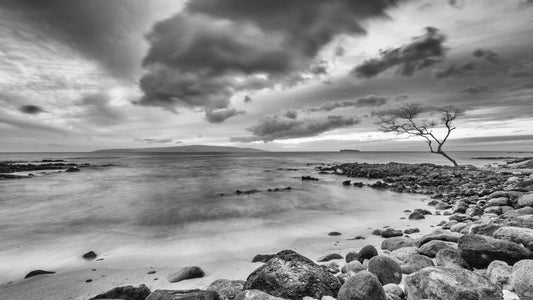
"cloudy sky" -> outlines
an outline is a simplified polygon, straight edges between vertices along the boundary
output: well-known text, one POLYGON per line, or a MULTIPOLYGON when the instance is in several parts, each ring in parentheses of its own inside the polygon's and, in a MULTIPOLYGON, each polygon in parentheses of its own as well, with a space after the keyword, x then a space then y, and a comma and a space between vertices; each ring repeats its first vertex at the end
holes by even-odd
POLYGON ((201 144, 250 147, 278 151, 358 149, 365 150, 426 150, 422 140, 380 132, 376 123, 379 117, 404 102, 418 102, 427 107, 455 105, 466 108, 466 115, 460 119, 448 146, 450 150, 533 150, 533 0, 225 0, 149 0, 145 1, 117 0, 0 0, 0 151, 88 151, 103 148, 126 148, 201 144))

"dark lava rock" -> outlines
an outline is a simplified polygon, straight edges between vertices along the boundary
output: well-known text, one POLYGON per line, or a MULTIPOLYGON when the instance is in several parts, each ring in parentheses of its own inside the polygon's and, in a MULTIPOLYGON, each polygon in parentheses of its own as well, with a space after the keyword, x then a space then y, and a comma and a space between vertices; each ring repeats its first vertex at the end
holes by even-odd
POLYGON ((276 255, 272 254, 258 254, 252 259, 252 263, 257 262, 262 262, 262 263, 266 262, 270 259, 276 255))
POLYGON ((338 232, 331 232, 327 234, 330 236, 339 236, 343 234, 339 232, 338 232))
POLYGON ((319 179, 314 177, 308 176, 303 176, 301 177, 302 181, 318 181, 319 179))
POLYGON ((97 255, 94 251, 90 251, 82 255, 82 259, 83 258, 87 260, 94 260, 97 256, 97 255))
POLYGON ((223 300, 219 295, 219 294, 213 291, 209 291, 203 290, 196 289, 192 290, 157 290, 148 295, 145 300, 223 300))
POLYGON ((376 275, 379 280, 383 285, 391 283, 397 284, 401 283, 402 273, 400 266, 391 258, 387 256, 382 255, 378 255, 369 260, 368 267, 368 271, 376 275))
POLYGON ((305 295, 319 300, 324 296, 336 296, 341 285, 338 279, 323 267, 316 264, 311 260, 291 250, 285 250, 278 253, 266 263, 251 273, 248 277, 244 286, 244 290, 251 289, 256 289, 267 293, 274 296, 289 299, 302 299, 305 295))
POLYGON ((104 293, 98 295, 90 299, 114 299, 137 300, 145 300, 151 292, 149 288, 146 285, 142 284, 138 287, 135 287, 130 285, 128 286, 116 287, 104 293))
POLYGON ((366 271, 362 271, 349 278, 343 285, 339 291, 337 299, 340 300, 386 300, 386 296, 382 286, 377 277, 371 273, 366 271))
POLYGON ((177 282, 184 280, 203 277, 205 276, 205 272, 199 267, 195 266, 188 266, 190 267, 185 267, 181 269, 176 272, 171 274, 167 277, 168 281, 172 283, 177 282))
POLYGON ((30 272, 24 277, 26 279, 32 277, 40 275, 51 274, 55 274, 55 272, 42 270, 34 270, 30 272))
POLYGON ((400 230, 396 230, 392 228, 387 228, 386 230, 382 231, 381 236, 384 238, 396 237, 400 237, 403 236, 403 232, 400 230))
POLYGON ((356 187, 357 187, 361 188, 364 187, 364 183, 362 182, 355 182, 352 184, 356 187))
POLYGON ((422 214, 418 212, 414 212, 410 214, 408 218, 410 220, 416 220, 425 219, 425 216, 422 214))
POLYGON ((337 259, 343 259, 343 256, 337 253, 332 253, 318 258, 317 261, 320 262, 324 262, 337 259))
POLYGON ((376 248, 372 245, 366 245, 358 252, 359 256, 359 260, 361 263, 366 259, 370 259, 373 257, 378 255, 378 252, 376 248))
POLYGON ((243 291, 243 288, 245 281, 239 280, 235 280, 219 279, 211 283, 205 290, 217 292, 223 300, 233 300, 239 293, 243 291))
POLYGON ((351 185, 351 180, 345 180, 347 181, 343 181, 342 184, 342 185, 347 186, 351 185))
POLYGON ((405 277, 405 289, 408 299, 455 300, 500 300, 504 298, 501 289, 492 283, 485 277, 464 269, 433 267, 428 267, 405 277))
POLYGON ((518 244, 509 241, 492 238, 482 235, 469 234, 461 236, 458 243, 460 256, 471 266, 475 268, 486 268, 493 260, 500 260, 512 265, 520 260, 533 258, 533 253, 526 248, 518 244))

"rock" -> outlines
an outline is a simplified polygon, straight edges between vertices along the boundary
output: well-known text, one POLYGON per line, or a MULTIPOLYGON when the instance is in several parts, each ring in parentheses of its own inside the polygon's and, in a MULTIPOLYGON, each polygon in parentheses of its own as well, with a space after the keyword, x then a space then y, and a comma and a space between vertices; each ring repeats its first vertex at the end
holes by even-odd
POLYGON ((418 248, 416 247, 403 247, 405 248, 400 248, 391 252, 390 255, 392 258, 397 260, 403 262, 412 254, 418 254, 418 248))
POLYGON ((392 237, 384 240, 381 245, 381 249, 386 250, 392 251, 405 247, 411 247, 415 246, 415 242, 413 239, 404 237, 392 237))
POLYGON ((361 263, 366 259, 370 259, 373 257, 378 255, 378 252, 376 248, 372 245, 365 245, 359 252, 359 260, 361 263))
POLYGON ((458 223, 452 226, 450 229, 451 232, 459 232, 468 226, 468 224, 466 223, 461 223, 463 222, 459 223, 458 223))
POLYGON ((352 272, 357 273, 361 271, 365 270, 365 269, 361 262, 355 260, 346 264, 341 268, 341 272, 343 273, 347 273, 352 272))
POLYGON ((181 269, 174 273, 170 274, 167 278, 170 283, 173 283, 188 279, 199 278, 205 276, 205 272, 199 267, 195 266, 188 266, 190 267, 185 267, 181 269))
POLYGON ((379 255, 370 259, 368 266, 368 271, 376 275, 379 280, 383 285, 391 283, 397 284, 401 282, 402 272, 400 266, 391 258, 387 256, 383 255, 379 255))
POLYGON ((498 215, 502 214, 502 207, 500 206, 491 206, 483 209, 486 214, 492 213, 498 215))
POLYGON ((533 229, 528 228, 505 226, 496 230, 493 235, 494 238, 506 240, 519 244, 521 244, 533 251, 533 229))
POLYGON ((386 230, 382 231, 381 236, 384 238, 396 237, 400 237, 403 236, 403 232, 400 230, 396 230, 392 228, 387 228, 386 230))
POLYGON ((425 216, 422 214, 418 212, 414 212, 410 214, 408 218, 410 220, 416 220, 425 219, 425 216))
POLYGON ((452 207, 452 213, 466 213, 466 211, 468 208, 469 207, 467 203, 463 201, 457 201, 452 207))
POLYGON ((471 234, 475 234, 484 235, 492 237, 494 232, 499 228, 502 226, 491 223, 488 224, 479 224, 471 226, 470 231, 471 234))
POLYGON ((429 210, 417 208, 417 209, 414 210, 414 212, 417 212, 423 215, 432 215, 432 214, 429 210))
POLYGON ((245 290, 241 292, 233 299, 238 300, 281 300, 284 298, 278 298, 258 290, 245 290))
POLYGON ((343 181, 342 184, 342 185, 347 186, 351 185, 351 180, 345 180, 347 181, 343 181))
POLYGON ((75 167, 70 167, 66 169, 65 172, 80 172, 80 169, 79 169, 75 167))
POLYGON ((436 265, 441 267, 448 268, 469 268, 468 264, 465 262, 457 250, 447 249, 442 249, 437 252, 435 258, 436 265))
POLYGON ((520 260, 531 258, 533 255, 530 250, 518 244, 509 241, 497 239, 481 235, 468 234, 462 236, 459 240, 458 244, 460 256, 471 266, 475 268, 485 268, 494 260, 501 260, 511 265, 520 260))
POLYGON ((330 236, 338 236, 342 235, 342 233, 334 231, 335 232, 331 232, 327 234, 330 236))
POLYGON ((387 284, 383 286, 383 288, 386 294, 389 294, 394 295, 400 298, 401 299, 405 297, 405 296, 404 292, 402 288, 396 284, 394 284, 390 283, 392 284, 387 284))
POLYGON ((239 280, 235 280, 219 279, 211 283, 206 289, 208 291, 213 291, 218 293, 222 300, 233 300, 239 293, 243 291, 243 288, 245 281, 239 280))
POLYGON ((213 291, 208 291, 196 289, 192 290, 156 290, 148 295, 145 300, 222 300, 218 294, 213 291))
POLYGON ((331 262, 331 263, 325 266, 330 273, 335 274, 339 273, 340 272, 339 265, 335 262, 331 262))
POLYGON ((513 288, 510 288, 512 267, 502 261, 496 260, 491 262, 487 268, 486 273, 487 278, 493 283, 501 288, 507 289, 508 290, 513 288))
POLYGON ((512 284, 516 293, 520 298, 522 300, 529 300, 533 299, 533 260, 523 260, 518 262, 513 266, 511 278, 512 284))
POLYGON ((376 276, 371 273, 366 271, 362 271, 351 277, 345 282, 339 291, 337 298, 339 300, 386 300, 385 293, 381 284, 376 276))
POLYGON ((435 209, 440 210, 444 210, 452 208, 452 206, 451 205, 447 203, 439 202, 435 207, 435 209))
POLYGON ((346 262, 348 263, 352 261, 357 260, 358 262, 359 258, 359 253, 357 252, 352 252, 354 251, 347 253, 345 257, 346 262))
POLYGON ((452 227, 459 223, 458 221, 454 220, 448 222, 443 225, 442 226, 443 229, 451 229, 451 227, 452 227))
POLYGON ((318 181, 319 179, 314 177, 308 176, 302 176, 301 179, 303 181, 318 181))
POLYGON ((318 258, 317 261, 320 262, 324 262, 337 259, 343 259, 342 255, 336 253, 332 253, 318 258))
POLYGON ((433 266, 434 265, 432 260, 428 257, 423 255, 415 254, 411 254, 413 255, 408 256, 404 263, 400 264, 401 272, 404 274, 410 274, 418 271, 424 268, 433 266))
POLYGON ((55 272, 42 270, 34 270, 30 272, 23 278, 25 279, 36 276, 40 275, 51 274, 55 274, 55 272))
POLYGON ((142 284, 138 287, 135 287, 130 285, 128 286, 116 287, 104 293, 98 295, 90 299, 114 299, 137 300, 145 300, 151 292, 149 288, 146 285, 142 284))
POLYGON ((82 259, 83 258, 87 260, 94 260, 97 256, 97 255, 94 251, 90 251, 82 255, 82 259))
POLYGON ((487 202, 486 207, 495 206, 505 206, 511 203, 507 197, 496 197, 498 198, 493 198, 488 201, 487 202))
POLYGON ((408 300, 430 299, 433 300, 500 300, 504 297, 500 288, 492 283, 484 277, 473 272, 464 269, 433 267, 428 267, 405 277, 405 289, 408 300))
POLYGON ((427 243, 434 240, 446 241, 451 242, 456 242, 459 240, 459 236, 455 234, 444 233, 446 232, 444 231, 440 230, 434 232, 427 235, 425 235, 416 240, 415 244, 419 247, 420 247, 426 243, 427 243))
POLYGON ((409 228, 404 230, 404 234, 411 234, 420 232, 419 228, 409 228))
POLYGON ((529 194, 525 194, 518 198, 518 199, 517 203, 518 207, 527 207, 525 206, 533 207, 533 193, 527 193, 529 194))
POLYGON ((419 248, 419 252, 424 255, 429 256, 427 257, 433 258, 435 257, 437 252, 443 249, 457 250, 457 244, 452 242, 437 240, 431 240, 430 242, 426 243, 419 248))
POLYGON ((528 215, 533 214, 533 207, 528 206, 519 209, 515 209, 504 213, 503 216, 507 218, 511 217, 515 217, 524 215, 528 215))
POLYGON ((451 221, 464 222, 464 221, 471 220, 471 216, 467 214, 454 214, 449 217, 450 222, 451 221))
POLYGON ((301 299, 306 296, 312 297, 319 300, 324 295, 336 296, 341 284, 337 278, 323 267, 316 264, 311 260, 291 250, 285 250, 278 253, 266 263, 258 268, 249 275, 244 286, 245 290, 252 289, 256 289, 267 293, 274 296, 289 299, 301 299))
POLYGON ((258 254, 252 259, 252 263, 255 262, 266 262, 270 259, 276 255, 272 254, 258 254))

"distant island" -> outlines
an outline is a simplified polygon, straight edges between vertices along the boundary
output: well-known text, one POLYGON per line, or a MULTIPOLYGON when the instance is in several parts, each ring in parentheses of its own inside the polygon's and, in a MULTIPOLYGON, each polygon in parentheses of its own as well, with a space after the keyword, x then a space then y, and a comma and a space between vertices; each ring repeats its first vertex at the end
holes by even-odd
POLYGON ((198 145, 189 145, 185 146, 162 147, 140 148, 118 149, 105 149, 93 151, 99 153, 165 153, 256 153, 265 152, 267 151, 251 148, 246 148, 232 147, 220 146, 198 145))
POLYGON ((341 149, 340 152, 361 152, 360 150, 352 149, 341 149))

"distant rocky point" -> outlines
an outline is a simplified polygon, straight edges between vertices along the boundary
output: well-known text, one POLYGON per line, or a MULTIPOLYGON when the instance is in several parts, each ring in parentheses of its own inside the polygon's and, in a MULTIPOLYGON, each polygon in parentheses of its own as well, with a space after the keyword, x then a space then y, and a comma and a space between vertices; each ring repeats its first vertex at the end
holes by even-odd
POLYGON ((189 145, 185 146, 161 147, 141 148, 119 149, 107 149, 92 151, 99 153, 254 153, 267 152, 262 150, 250 148, 229 147, 223 146, 195 145, 189 145))
POLYGON ((340 152, 361 152, 360 150, 352 149, 341 149, 340 152))

